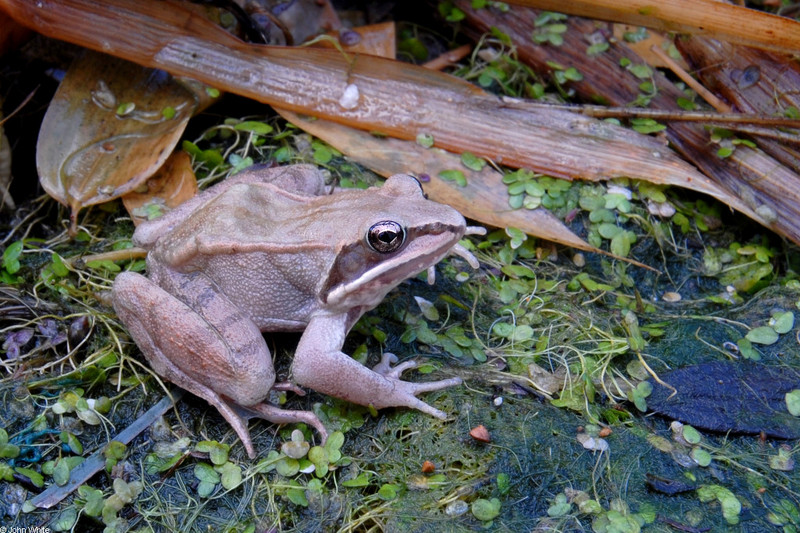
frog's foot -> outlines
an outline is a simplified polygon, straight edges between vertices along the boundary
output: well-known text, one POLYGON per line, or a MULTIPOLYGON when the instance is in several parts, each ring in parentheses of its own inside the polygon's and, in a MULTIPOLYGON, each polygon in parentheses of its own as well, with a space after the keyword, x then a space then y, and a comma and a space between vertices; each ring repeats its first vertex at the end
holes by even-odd
POLYGON ((328 434, 327 429, 313 412, 309 411, 291 410, 282 409, 267 403, 261 403, 249 406, 236 406, 239 415, 248 418, 259 417, 277 424, 300 423, 304 423, 314 428, 320 436, 322 445, 327 440, 328 434))
MULTIPOLYGON (((400 388, 412 389, 408 392, 413 396, 423 392, 433 391, 458 385, 462 383, 461 378, 452 378, 431 382, 415 383, 402 381, 400 378, 403 372, 417 367, 417 362, 413 360, 409 360, 394 367, 390 366, 398 361, 397 355, 387 352, 382 354, 381 361, 371 369, 376 373, 386 378, 391 381, 395 381, 400 388)), ((439 410, 434 408, 418 399, 414 397, 414 405, 407 405, 442 419, 446 418, 446 414, 439 410)))

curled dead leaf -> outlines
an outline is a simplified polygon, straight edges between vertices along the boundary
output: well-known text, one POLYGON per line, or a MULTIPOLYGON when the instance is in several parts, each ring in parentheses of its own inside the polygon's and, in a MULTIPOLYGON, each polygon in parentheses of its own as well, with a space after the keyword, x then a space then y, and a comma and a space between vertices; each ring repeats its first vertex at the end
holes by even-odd
POLYGON ((196 195, 198 190, 197 182, 192 168, 190 155, 183 151, 179 151, 172 154, 151 178, 147 179, 140 189, 127 194, 122 197, 124 205, 135 225, 160 215, 166 209, 172 209, 196 195))
POLYGON ((165 72, 141 67, 132 63, 98 53, 87 53, 75 61, 67 72, 51 102, 42 124, 37 145, 37 166, 42 186, 48 194, 71 209, 71 228, 75 228, 77 212, 83 207, 108 201, 136 189, 162 165, 183 133, 186 123, 197 107, 197 98, 165 72))

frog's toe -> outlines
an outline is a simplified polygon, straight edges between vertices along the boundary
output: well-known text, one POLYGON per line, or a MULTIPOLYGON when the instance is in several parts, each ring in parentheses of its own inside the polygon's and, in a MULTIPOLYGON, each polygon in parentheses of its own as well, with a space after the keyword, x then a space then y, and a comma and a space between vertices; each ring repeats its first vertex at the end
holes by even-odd
POLYGON ((414 398, 414 401, 407 406, 444 421, 449 416, 444 412, 431 406, 423 401, 416 398, 414 398))
POLYGON ((320 436, 322 445, 327 439, 328 433, 326 428, 315 414, 311 411, 291 410, 282 409, 267 403, 260 403, 255 405, 245 406, 239 406, 238 412, 247 417, 257 417, 265 419, 276 424, 297 423, 304 423, 315 428, 320 436))
POLYGON ((272 390, 279 391, 292 392, 300 396, 305 396, 306 392, 302 388, 295 384, 291 382, 285 381, 287 382, 277 382, 273 384, 272 390))
POLYGON ((433 407, 416 397, 416 395, 423 393, 442 389, 462 384, 462 379, 456 377, 443 380, 428 382, 410 382, 395 380, 396 386, 395 390, 396 400, 393 405, 400 405, 415 409, 443 420, 449 417, 446 413, 433 407))
POLYGON ((420 393, 434 391, 459 385, 462 383, 462 378, 457 377, 442 380, 427 382, 417 382, 413 383, 415 395, 420 393))
POLYGON ((397 356, 388 352, 382 354, 381 361, 372 368, 373 371, 385 377, 392 379, 399 379, 403 372, 416 367, 417 363, 412 360, 393 367, 394 366, 390 366, 398 361, 397 356))

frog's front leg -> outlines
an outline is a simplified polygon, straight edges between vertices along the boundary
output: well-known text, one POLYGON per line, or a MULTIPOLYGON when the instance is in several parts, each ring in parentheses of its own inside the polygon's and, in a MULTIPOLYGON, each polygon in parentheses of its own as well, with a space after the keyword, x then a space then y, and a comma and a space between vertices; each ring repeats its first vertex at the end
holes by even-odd
POLYGON ((347 316, 333 315, 318 315, 311 319, 299 342, 292 368, 294 380, 299 384, 323 393, 365 406, 371 406, 377 409, 393 406, 411 407, 441 419, 448 417, 445 413, 416 398, 417 394, 441 389, 461 384, 460 377, 431 382, 416 383, 399 380, 399 373, 415 365, 405 363, 393 369, 389 365, 392 355, 388 354, 376 368, 377 372, 362 365, 341 351, 346 333, 347 316))
POLYGON ((256 415, 276 423, 304 422, 316 428, 324 439, 328 433, 313 412, 284 410, 263 402, 274 383, 275 375, 268 349, 258 327, 223 295, 214 290, 202 274, 188 275, 162 274, 161 279, 177 294, 182 294, 184 302, 140 274, 127 272, 117 275, 113 290, 114 308, 155 371, 160 375, 207 401, 217 409, 235 430, 252 459, 255 453, 245 420, 256 415))

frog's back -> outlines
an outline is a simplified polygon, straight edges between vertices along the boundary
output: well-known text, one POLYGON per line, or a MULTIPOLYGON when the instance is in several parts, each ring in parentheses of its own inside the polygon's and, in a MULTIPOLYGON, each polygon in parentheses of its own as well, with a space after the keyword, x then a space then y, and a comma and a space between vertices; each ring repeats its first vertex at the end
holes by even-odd
POLYGON ((320 284, 320 272, 324 272, 329 244, 310 239, 307 232, 309 198, 288 193, 269 184, 239 184, 230 188, 206 204, 158 241, 151 253, 154 259, 182 273, 201 272, 232 301, 248 313, 261 330, 287 331, 303 329, 318 305, 318 288, 320 284))
MULTIPOLYGON (((158 240, 176 230, 179 226, 186 225, 189 219, 204 211, 206 207, 236 187, 245 184, 266 186, 267 189, 273 188, 276 192, 293 191, 299 197, 311 197, 325 193, 325 178, 315 166, 300 164, 282 167, 267 168, 261 165, 255 165, 209 188, 158 218, 144 223, 137 228, 133 238, 135 244, 147 249, 152 249, 158 240)), ((244 203, 249 200, 245 196, 244 203)))
POLYGON ((305 205, 310 199, 288 193, 268 184, 239 184, 230 188, 198 209, 156 242, 152 252, 166 263, 178 268, 197 261, 204 261, 203 256, 236 254, 249 249, 272 250, 290 249, 310 244, 302 229, 306 212, 305 205))

